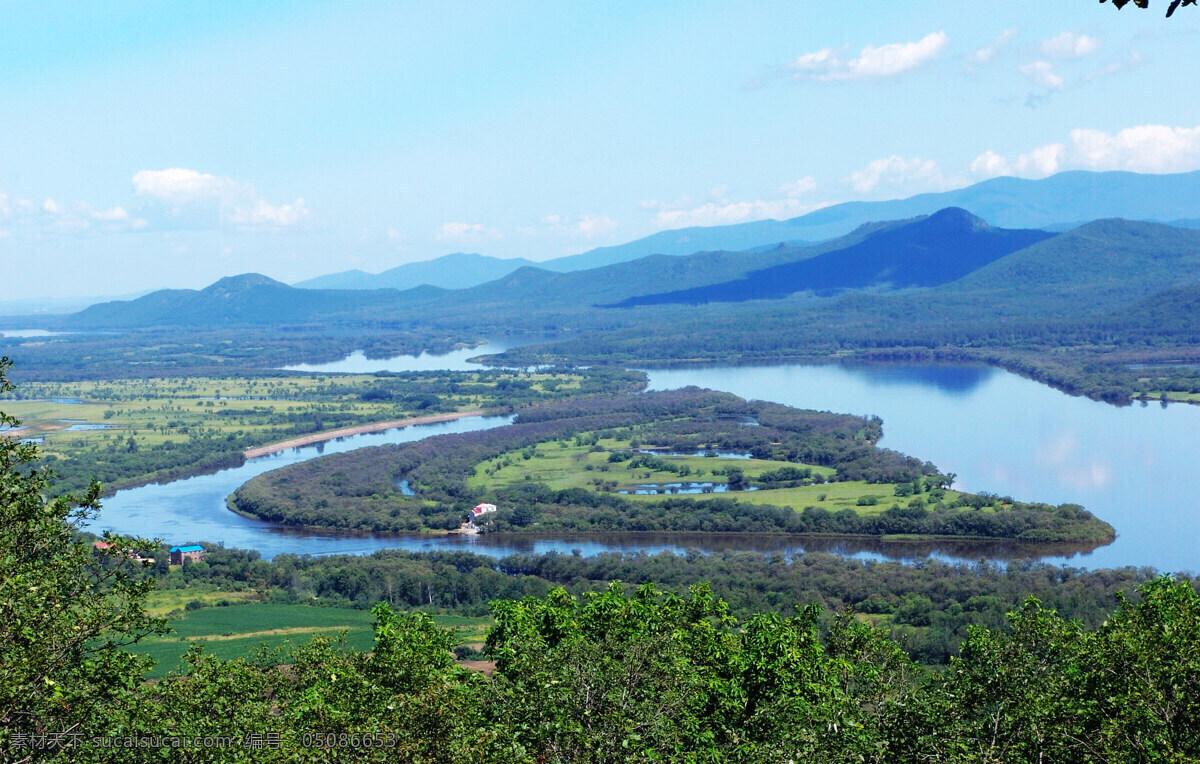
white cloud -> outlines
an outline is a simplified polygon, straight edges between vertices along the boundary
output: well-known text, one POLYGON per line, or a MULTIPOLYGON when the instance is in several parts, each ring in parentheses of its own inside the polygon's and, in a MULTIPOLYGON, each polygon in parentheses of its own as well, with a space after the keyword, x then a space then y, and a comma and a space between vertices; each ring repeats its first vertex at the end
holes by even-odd
POLYGON ((783 70, 797 80, 830 81, 883 79, 897 76, 933 62, 946 48, 949 38, 942 30, 930 34, 918 41, 886 44, 881 46, 863 46, 858 56, 847 61, 841 57, 846 48, 826 48, 801 55, 784 65, 783 70))
POLYGON ((135 191, 139 195, 152 197, 171 204, 180 205, 204 199, 219 199, 236 194, 239 190, 240 184, 230 178, 221 178, 193 170, 181 168, 171 168, 163 170, 143 170, 136 173, 132 179, 135 191))
POLYGON ((1018 67, 1020 72, 1030 77, 1035 84, 1048 90, 1060 91, 1064 89, 1064 78, 1054 71, 1054 65, 1047 61, 1036 61, 1018 67))
POLYGON ((785 183, 779 190, 790 198, 795 198, 806 194, 816 189, 817 183, 814 177, 810 175, 789 183, 785 183))
POLYGON ((842 68, 843 64, 839 57, 840 52, 847 48, 836 49, 831 47, 804 54, 789 62, 786 67, 798 74, 810 72, 816 75, 824 75, 834 70, 842 68))
POLYGON ((615 229, 618 225, 617 221, 606 215, 595 216, 587 215, 583 215, 574 225, 576 231, 586 237, 595 237, 609 232, 615 229))
POLYGON ((1124 129, 1114 134, 1095 129, 1078 129, 1070 131, 1069 142, 1048 144, 1019 155, 1012 161, 989 150, 975 159, 971 165, 972 174, 982 177, 1009 175, 1028 177, 1042 177, 1066 169, 1084 169, 1097 171, 1122 170, 1145 173, 1173 173, 1200 169, 1200 126, 1192 128, 1157 125, 1142 125, 1124 129))
POLYGON ((44 212, 50 215, 59 215, 62 211, 62 206, 52 198, 46 198, 42 204, 42 208, 44 212))
POLYGON ((758 200, 719 204, 711 202, 697 207, 685 209, 660 209, 655 216, 655 225, 662 230, 697 226, 707 226, 731 224, 763 219, 785 219, 799 216, 828 205, 826 203, 804 204, 793 198, 775 200, 758 200))
POLYGON ((865 46, 860 54, 859 58, 851 60, 848 65, 850 79, 889 77, 897 75, 924 65, 936 59, 948 44, 948 36, 943 32, 935 32, 916 42, 890 44, 878 47, 865 46))
POLYGON ((287 226, 294 225, 302 221, 309 213, 302 198, 291 204, 271 205, 261 199, 256 200, 251 207, 235 207, 228 214, 228 222, 241 226, 287 226))
MULTIPOLYGON (((522 235, 531 237, 549 235, 588 239, 602 236, 618 228, 619 222, 607 215, 595 215, 585 214, 577 216, 558 214, 546 214, 540 220, 540 226, 522 226, 517 229, 522 235)), ((641 202, 644 209, 647 204, 654 205, 654 202, 641 202)))
POLYGON ((91 211, 91 216, 98 221, 107 222, 120 222, 129 221, 130 215, 124 207, 116 206, 108 210, 91 211))
POLYGON ((279 228, 296 225, 308 217, 308 210, 303 199, 287 204, 271 204, 257 194, 253 186, 227 177, 220 177, 184 168, 171 168, 163 170, 141 170, 133 176, 132 181, 136 194, 167 205, 169 216, 178 220, 187 220, 198 226, 221 224, 243 227, 279 228))
POLYGON ((1138 67, 1145 61, 1139 52, 1131 48, 1127 57, 1123 60, 1113 61, 1106 65, 1096 69, 1084 76, 1082 80, 1086 85, 1101 77, 1133 69, 1138 67))
POLYGON ((1070 135, 1074 155, 1081 166, 1099 170, 1126 170, 1150 173, 1181 172, 1200 168, 1200 127, 1188 128, 1159 125, 1143 125, 1124 129, 1114 135, 1099 130, 1085 129, 1074 129, 1070 135))
POLYGON ((982 65, 990 63, 1006 50, 1018 32, 1018 28, 1014 27, 1005 30, 991 43, 976 50, 966 57, 972 64, 982 65))
POLYGON ((883 185, 911 191, 916 190, 942 190, 958 183, 947 180, 936 161, 918 158, 905 158, 897 155, 874 160, 861 170, 851 174, 846 180, 857 192, 866 193, 875 191, 883 185))
POLYGON ((469 242, 501 239, 503 236, 498 230, 486 228, 482 223, 448 222, 441 225, 435 234, 435 238, 442 241, 465 241, 469 242))
POLYGON ((1039 47, 1043 56, 1058 60, 1072 60, 1082 58, 1095 53, 1102 47, 1102 39, 1068 31, 1065 31, 1056 36, 1043 41, 1039 47))
POLYGON ((979 156, 971 163, 970 170, 973 175, 983 178, 987 178, 1005 175, 1012 175, 1024 177, 1042 177, 1053 174, 1059 170, 1064 159, 1066 148, 1065 144, 1057 143, 1036 148, 1029 152, 1020 155, 1012 161, 990 150, 979 156))

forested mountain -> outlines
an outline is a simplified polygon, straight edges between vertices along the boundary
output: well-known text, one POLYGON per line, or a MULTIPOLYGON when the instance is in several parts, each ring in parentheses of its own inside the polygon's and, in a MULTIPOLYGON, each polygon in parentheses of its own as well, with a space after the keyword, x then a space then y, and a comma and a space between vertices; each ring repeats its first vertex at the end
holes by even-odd
POLYGON ((762 252, 703 252, 681 257, 654 255, 627 262, 570 273, 557 273, 536 267, 522 268, 500 279, 448 297, 473 304, 527 305, 531 307, 559 304, 588 306, 627 299, 666 284, 682 287, 706 285, 714 281, 738 277, 756 268, 809 257, 814 253, 807 248, 781 246, 762 252))
POLYGON ((309 290, 297 289, 259 274, 244 274, 224 278, 201 290, 160 290, 131 301, 98 304, 63 319, 60 326, 72 329, 223 326, 236 325, 272 325, 310 321, 316 318, 356 312, 365 308, 387 305, 394 302, 399 294, 394 290, 353 291, 349 290, 309 290))
POLYGON ((812 247, 780 246, 757 252, 703 252, 681 257, 658 255, 575 273, 558 273, 531 266, 522 267, 498 279, 467 289, 448 290, 425 285, 404 290, 299 289, 257 274, 227 277, 202 290, 161 290, 132 301, 103 303, 62 319, 58 327, 72 329, 253 325, 302 322, 351 323, 445 319, 459 323, 483 320, 502 312, 519 326, 523 318, 543 313, 548 307, 576 312, 604 302, 612 302, 647 293, 662 285, 688 287, 736 278, 754 269, 810 257, 858 241, 894 226, 893 222, 865 225, 841 239, 812 247))
POLYGON ((1110 219, 1095 221, 1027 248, 988 265, 945 288, 946 295, 959 295, 985 301, 1019 301, 1023 310, 1061 315, 1070 313, 1085 314, 1122 304, 1128 304, 1161 290, 1200 279, 1200 231, 1177 228, 1161 224, 1110 219))
POLYGON ((916 221, 874 234, 855 244, 799 261, 755 271, 741 279, 686 290, 666 292, 627 300, 622 305, 677 303, 732 302, 769 298, 780 298, 799 291, 827 292, 874 287, 898 288, 935 286, 957 280, 987 264, 1053 235, 1042 231, 995 229, 983 220, 960 208, 948 208, 916 221))
POLYGON ((500 278, 521 267, 538 265, 532 261, 522 258, 503 259, 472 253, 453 253, 430 260, 405 264, 374 274, 353 270, 318 277, 297 283, 292 286, 307 289, 390 289, 405 290, 423 285, 427 285, 449 289, 464 289, 500 278))
POLYGON ((1144 336, 1169 337, 1178 342, 1194 345, 1200 343, 1200 284, 1194 283, 1186 286, 1164 290, 1156 293, 1130 306, 1117 309, 1106 316, 1103 323, 1127 335, 1137 332, 1144 336))

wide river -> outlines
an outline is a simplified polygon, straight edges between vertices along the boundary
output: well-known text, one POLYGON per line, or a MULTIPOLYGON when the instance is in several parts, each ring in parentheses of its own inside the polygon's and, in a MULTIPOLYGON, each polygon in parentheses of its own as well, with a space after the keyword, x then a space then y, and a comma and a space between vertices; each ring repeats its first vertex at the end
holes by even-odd
MULTIPOLYGON (((756 549, 790 554, 815 549, 852 556, 912 559, 924 556, 963 560, 1030 557, 1085 567, 1150 566, 1168 572, 1200 569, 1200 468, 1200 407, 1179 404, 1118 407, 1068 395, 1010 373, 986 367, 894 365, 784 365, 692 367, 648 370, 652 390, 696 385, 805 408, 881 416, 885 422, 882 445, 930 461, 957 476, 957 487, 1033 501, 1080 503, 1117 528, 1118 539, 1110 545, 1072 554, 994 544, 939 543, 894 545, 871 541, 695 536, 688 537, 544 538, 373 537, 302 533, 239 517, 225 508, 224 497, 256 474, 328 453, 504 424, 505 418, 471 419, 351 437, 251 460, 241 467, 173 482, 122 491, 107 499, 95 528, 162 538, 170 543, 200 540, 257 549, 267 558, 282 553, 365 553, 379 549, 465 549, 490 555, 555 551, 588 555, 609 551, 756 549)), ((369 361, 356 357, 332 365, 303 367, 307 371, 365 371, 381 369, 472 368, 464 360, 481 349, 440 357, 421 356, 369 361)))

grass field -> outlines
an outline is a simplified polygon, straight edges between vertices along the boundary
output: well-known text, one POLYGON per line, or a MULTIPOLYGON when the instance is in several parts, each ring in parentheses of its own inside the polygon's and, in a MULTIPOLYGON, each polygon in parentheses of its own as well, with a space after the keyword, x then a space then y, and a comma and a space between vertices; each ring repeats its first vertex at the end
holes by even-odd
POLYGON ((155 589, 146 596, 145 609, 151 616, 162 617, 177 611, 183 611, 189 601, 197 600, 207 605, 215 605, 222 601, 240 605, 252 600, 258 595, 251 591, 224 591, 216 589, 207 589, 199 585, 194 584, 186 589, 155 589))
MULTIPOLYGON (((318 635, 334 637, 345 631, 347 647, 368 652, 374 645, 372 625, 373 617, 371 611, 298 605, 253 603, 186 611, 183 616, 169 621, 174 633, 161 637, 149 638, 127 649, 133 652, 150 656, 158 664, 149 676, 160 677, 180 668, 182 657, 193 643, 203 643, 206 652, 225 660, 248 657, 264 645, 270 648, 282 647, 290 642, 300 644, 318 635)), ((482 642, 491 623, 490 617, 435 615, 434 620, 443 627, 454 629, 461 644, 477 644, 482 642)), ((190 599, 204 599, 191 589, 182 592, 190 599)))
MULTIPOLYGON (((3 409, 23 421, 28 436, 46 435, 48 445, 73 440, 107 440, 132 433, 148 444, 184 438, 198 428, 215 430, 219 436, 236 430, 266 442, 296 418, 350 418, 356 423, 397 419, 428 412, 394 400, 364 401, 362 393, 381 383, 375 375, 310 375, 283 377, 138 379, 53 383, 23 383, 18 391, 22 398, 4 399, 3 409), (107 428, 70 430, 71 426, 80 424, 107 428)), ((516 378, 516 374, 482 381, 477 373, 461 373, 452 386, 455 391, 437 394, 442 408, 451 411, 471 409, 494 404, 498 380, 516 378)), ((520 375, 537 391, 553 380, 555 390, 566 391, 579 388, 579 380, 563 375, 520 375)))
MULTIPOLYGON (((590 445, 578 445, 573 441, 555 441, 539 444, 536 449, 510 451, 477 466, 468 484, 478 488, 505 487, 529 481, 544 483, 554 489, 580 488, 598 490, 601 483, 607 491, 628 490, 630 500, 651 502, 662 499, 662 495, 638 495, 631 492, 640 484, 664 484, 684 482, 708 482, 727 485, 726 469, 739 469, 752 481, 767 472, 785 467, 809 467, 815 474, 828 478, 836 474, 835 469, 780 461, 714 456, 666 455, 658 457, 687 473, 681 474, 664 470, 630 469, 628 462, 609 463, 610 453, 632 448, 628 440, 600 439, 597 451, 590 445)), ((896 499, 894 484, 872 484, 857 480, 792 487, 749 491, 677 495, 696 501, 733 498, 745 503, 803 508, 809 506, 819 506, 835 512, 848 508, 865 515, 882 512, 896 502, 907 503, 907 499, 896 499), (877 500, 875 505, 860 505, 858 501, 870 498, 877 500)), ((958 492, 946 491, 946 500, 952 502, 959 496, 958 492)))
POLYGON ((582 386, 578 375, 485 371, 431 373, 409 379, 371 375, 295 374, 291 376, 164 378, 63 382, 27 382, 0 400, 0 408, 21 420, 23 427, 12 435, 41 439, 42 456, 56 461, 54 471, 79 483, 83 472, 112 484, 196 461, 203 454, 261 446, 304 435, 358 425, 424 415, 497 407, 512 402, 571 395, 582 386))

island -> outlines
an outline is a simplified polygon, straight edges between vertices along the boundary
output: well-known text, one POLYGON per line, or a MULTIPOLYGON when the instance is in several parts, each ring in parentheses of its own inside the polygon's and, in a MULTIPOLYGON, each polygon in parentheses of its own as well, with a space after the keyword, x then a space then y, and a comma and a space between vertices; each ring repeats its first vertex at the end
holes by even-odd
POLYGON ((611 395, 551 402, 523 409, 512 424, 485 431, 438 436, 417 442, 368 448, 324 457, 259 475, 228 498, 230 509, 245 515, 291 527, 385 533, 446 533, 464 530, 488 533, 712 532, 1005 539, 1034 542, 1110 542, 1115 529, 1078 505, 1030 503, 1003 496, 952 490, 954 478, 932 464, 878 446, 884 423, 879 419, 804 410, 696 387, 672 391, 611 395), (471 511, 484 502, 497 509, 480 517, 471 511))

